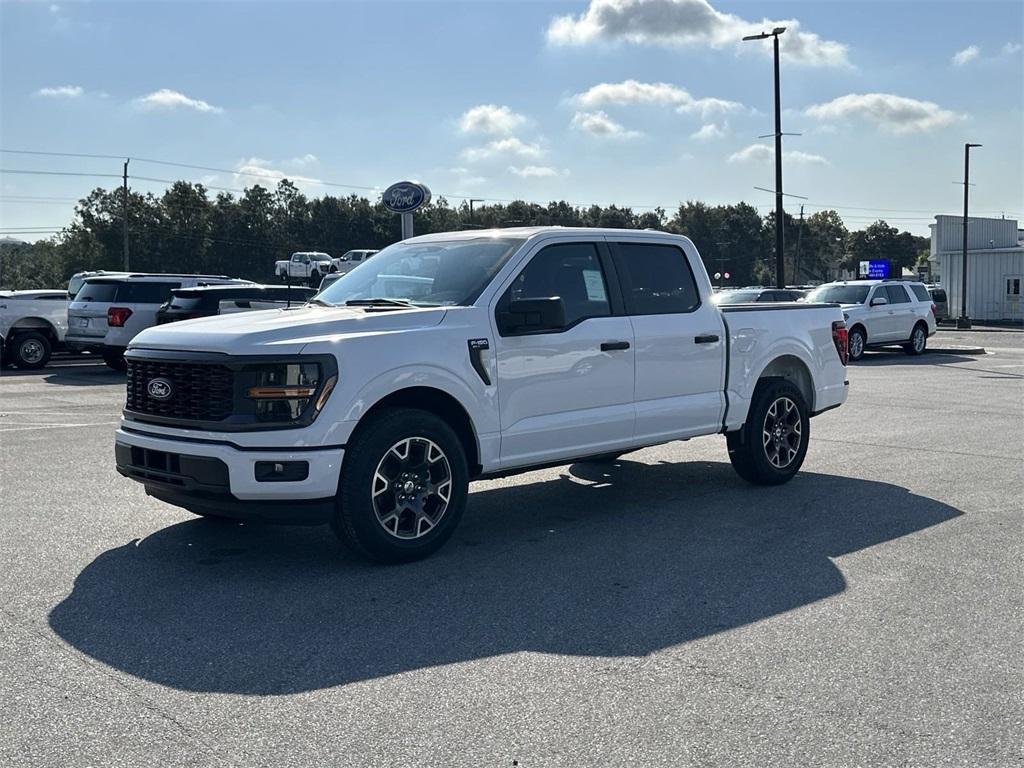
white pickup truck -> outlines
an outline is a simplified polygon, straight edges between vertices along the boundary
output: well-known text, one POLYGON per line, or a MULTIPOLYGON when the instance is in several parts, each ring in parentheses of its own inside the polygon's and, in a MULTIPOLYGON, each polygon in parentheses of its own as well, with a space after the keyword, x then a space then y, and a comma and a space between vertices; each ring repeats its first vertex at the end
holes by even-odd
POLYGON ((606 460, 645 446, 719 433, 725 435, 731 462, 743 479, 766 486, 785 482, 798 471, 808 448, 810 417, 842 404, 847 396, 845 324, 837 304, 713 305, 711 284, 693 243, 684 237, 649 231, 547 227, 432 234, 392 245, 332 284, 304 307, 180 322, 145 330, 127 350, 127 402, 115 442, 117 470, 144 485, 149 495, 201 515, 284 523, 328 523, 352 550, 382 562, 408 561, 432 553, 450 537, 466 506, 469 481, 582 460, 606 460))
POLYGON ((42 368, 47 364, 53 351, 63 345, 67 330, 67 316, 68 296, 65 290, 23 290, 19 291, 0 292, 0 363, 10 363, 22 369, 42 368))
POLYGON ((324 275, 336 270, 336 266, 330 254, 319 252, 295 252, 286 260, 279 260, 275 262, 275 275, 280 278, 306 281, 313 287, 318 286, 324 275))

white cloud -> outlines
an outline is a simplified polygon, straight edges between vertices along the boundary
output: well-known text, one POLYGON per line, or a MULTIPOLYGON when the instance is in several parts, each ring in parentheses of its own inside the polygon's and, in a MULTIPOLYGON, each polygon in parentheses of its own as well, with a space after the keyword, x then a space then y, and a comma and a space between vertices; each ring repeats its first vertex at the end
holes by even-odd
MULTIPOLYGON (((774 148, 767 144, 752 144, 730 155, 726 161, 730 163, 758 163, 773 162, 775 157, 774 148)), ((828 161, 823 157, 819 155, 797 151, 783 151, 783 160, 792 164, 813 165, 827 165, 828 161)))
POLYGON ((513 155, 526 158, 538 158, 544 154, 544 150, 537 143, 526 143, 516 137, 508 137, 489 142, 486 146, 467 148, 462 153, 462 157, 469 162, 475 162, 488 159, 502 155, 513 155))
POLYGON ((1014 55, 1022 50, 1022 44, 1014 42, 1007 42, 1001 49, 1001 53, 1007 56, 1014 55))
POLYGON ((972 61, 976 60, 980 55, 980 48, 975 45, 971 45, 957 52, 952 56, 952 63, 956 66, 963 66, 972 61))
POLYGON ((802 31, 797 20, 774 21, 770 20, 750 21, 735 15, 717 11, 705 0, 591 0, 587 9, 578 16, 567 15, 554 18, 547 29, 547 40, 553 45, 578 45, 603 41, 674 47, 689 46, 703 46, 717 48, 759 45, 769 52, 771 41, 759 43, 741 42, 742 37, 782 26, 788 30, 778 38, 783 59, 796 63, 824 66, 848 66, 847 45, 835 41, 825 40, 815 33, 802 31))
POLYGON ((281 180, 287 179, 298 186, 321 185, 320 180, 295 174, 284 172, 274 167, 270 161, 256 157, 250 157, 239 162, 236 167, 233 186, 247 188, 258 184, 271 190, 275 189, 281 180))
POLYGON ((727 135, 728 124, 727 122, 720 125, 713 123, 704 124, 700 129, 691 134, 691 138, 700 141, 708 141, 722 138, 727 135))
POLYGON ((627 129, 622 125, 613 120, 603 111, 598 110, 594 112, 576 112, 572 120, 572 126, 576 129, 597 137, 617 139, 629 139, 641 136, 640 132, 627 129))
POLYGON ((528 165, 524 167, 509 166, 508 171, 522 178, 547 178, 558 177, 562 175, 568 175, 567 171, 560 172, 556 169, 551 167, 545 166, 528 165))
POLYGON ((464 133, 482 133, 502 135, 510 134, 527 121, 523 115, 513 112, 508 106, 489 104, 473 106, 459 117, 459 128, 464 133))
POLYGON ((809 116, 820 119, 833 120, 848 118, 865 118, 896 134, 903 134, 928 131, 951 124, 964 118, 963 116, 942 108, 935 103, 891 94, 872 93, 868 94, 847 94, 826 103, 811 106, 805 111, 809 116))
POLYGON ((469 169, 465 167, 454 167, 447 170, 454 176, 457 184, 459 184, 461 188, 476 187, 481 185, 487 181, 486 177, 476 175, 469 169))
POLYGON ((743 108, 740 103, 712 97, 696 98, 684 89, 668 83, 646 83, 631 79, 618 83, 600 83, 571 98, 580 107, 591 108, 607 104, 621 105, 634 103, 673 106, 679 113, 699 113, 703 119, 712 114, 734 111, 743 108))
POLYGON ((205 113, 222 113, 222 109, 214 106, 203 100, 191 98, 180 92, 169 89, 160 89, 136 100, 141 107, 148 109, 173 109, 182 107, 205 113))
POLYGON ((292 158, 289 162, 289 164, 302 167, 312 165, 319 163, 318 157, 310 153, 303 154, 305 155, 292 158))
POLYGON ((84 90, 81 86, 73 85, 63 85, 65 86, 45 87, 36 91, 37 96, 52 98, 76 98, 84 95, 84 90))

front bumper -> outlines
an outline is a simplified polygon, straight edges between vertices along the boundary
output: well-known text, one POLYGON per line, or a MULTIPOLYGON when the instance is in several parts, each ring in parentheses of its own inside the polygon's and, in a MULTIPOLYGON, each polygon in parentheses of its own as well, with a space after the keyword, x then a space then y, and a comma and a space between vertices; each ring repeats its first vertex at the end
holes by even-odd
POLYGON ((198 512, 205 512, 238 519, 281 523, 316 524, 329 521, 333 512, 344 448, 309 450, 281 449, 248 449, 225 443, 174 439, 122 428, 117 430, 115 441, 115 457, 119 473, 144 485, 148 494, 163 501, 198 512), (256 462, 308 462, 308 473, 305 479, 285 482, 257 481, 256 462))

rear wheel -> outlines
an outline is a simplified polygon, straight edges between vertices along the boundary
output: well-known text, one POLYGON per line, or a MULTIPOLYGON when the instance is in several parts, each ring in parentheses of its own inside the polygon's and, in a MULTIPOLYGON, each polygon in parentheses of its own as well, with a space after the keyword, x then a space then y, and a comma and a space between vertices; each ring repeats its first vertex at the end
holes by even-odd
POLYGON ((808 408, 800 391, 791 383, 782 379, 766 379, 757 386, 745 424, 739 431, 728 433, 727 440, 730 461, 739 475, 750 483, 761 485, 777 485, 789 481, 800 468, 806 455, 809 436, 809 423, 808 408))
POLYGON ((866 340, 866 336, 864 331, 861 327, 856 327, 850 331, 848 341, 848 357, 850 361, 858 361, 863 355, 865 350, 866 340))
POLYGON ((346 448, 332 528, 346 546, 365 557, 384 563, 407 562, 429 556, 449 539, 463 514, 468 493, 468 467, 461 441, 448 424, 432 413, 413 409, 397 408, 381 412, 360 428, 346 448))
POLYGON ((914 327, 909 342, 903 345, 904 351, 909 355, 914 356, 919 355, 925 352, 927 343, 927 327, 920 323, 914 327))
POLYGON ((105 364, 112 369, 118 371, 126 371, 127 365, 124 357, 125 349, 110 347, 103 350, 102 354, 105 364))
POLYGON ((44 367, 51 357, 52 347, 50 340, 45 334, 37 331, 19 332, 10 342, 9 351, 11 362, 20 369, 36 369, 44 367))

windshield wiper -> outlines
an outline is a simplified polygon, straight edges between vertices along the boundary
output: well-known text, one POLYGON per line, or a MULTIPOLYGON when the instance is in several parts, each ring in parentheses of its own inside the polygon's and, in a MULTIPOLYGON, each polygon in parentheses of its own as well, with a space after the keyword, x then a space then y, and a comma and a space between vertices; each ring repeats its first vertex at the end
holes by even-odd
POLYGON ((322 306, 333 307, 337 305, 335 305, 324 301, 315 297, 313 297, 307 300, 307 304, 314 304, 322 306))
POLYGON ((416 305, 408 300, 393 298, 378 297, 376 298, 354 299, 345 302, 345 306, 385 306, 408 307, 415 307, 416 305))

